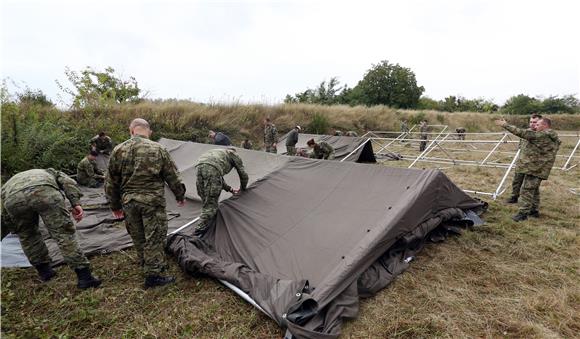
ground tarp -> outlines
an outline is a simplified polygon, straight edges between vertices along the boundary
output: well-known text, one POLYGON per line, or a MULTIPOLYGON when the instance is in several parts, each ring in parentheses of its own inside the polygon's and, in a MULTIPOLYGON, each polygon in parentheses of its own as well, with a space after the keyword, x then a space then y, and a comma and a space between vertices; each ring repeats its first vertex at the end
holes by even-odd
MULTIPOLYGON (((335 160, 342 161, 346 161, 366 163, 374 163, 376 161, 372 146, 372 142, 367 138, 343 136, 335 136, 300 133, 298 142, 295 147, 299 148, 308 149, 307 142, 308 140, 313 139, 317 142, 326 142, 334 148, 335 152, 335 160)), ((288 133, 279 140, 277 150, 278 154, 286 154, 286 148, 285 146, 288 133)))

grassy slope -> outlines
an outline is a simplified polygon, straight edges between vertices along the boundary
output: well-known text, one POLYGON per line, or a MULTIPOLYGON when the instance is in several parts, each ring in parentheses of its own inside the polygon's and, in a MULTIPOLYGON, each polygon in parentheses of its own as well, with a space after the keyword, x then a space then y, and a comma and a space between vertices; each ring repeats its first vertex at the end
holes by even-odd
MULTIPOLYGON (((554 171, 549 181, 542 186, 542 219, 515 224, 508 218, 516 212, 516 207, 492 201, 485 217, 487 224, 443 243, 426 246, 410 268, 376 296, 362 302, 358 319, 347 322, 343 329, 343 337, 503 337, 571 338, 580 333, 580 235, 580 198, 569 191, 571 187, 580 188, 580 170, 576 168, 568 172, 554 171)), ((219 283, 207 278, 194 278, 184 275, 172 260, 171 270, 178 278, 177 285, 150 291, 141 290, 142 279, 132 250, 92 258, 94 270, 105 281, 102 289, 80 292, 73 286, 74 274, 66 267, 58 268, 59 277, 45 285, 38 282, 33 269, 2 269, 2 336, 144 337, 202 337, 207 338, 256 337, 281 337, 284 333, 276 324, 219 283)), ((444 171, 462 187, 479 187, 490 192, 497 183, 501 170, 454 167, 444 171)), ((388 166, 404 166, 404 162, 389 162, 388 166)))

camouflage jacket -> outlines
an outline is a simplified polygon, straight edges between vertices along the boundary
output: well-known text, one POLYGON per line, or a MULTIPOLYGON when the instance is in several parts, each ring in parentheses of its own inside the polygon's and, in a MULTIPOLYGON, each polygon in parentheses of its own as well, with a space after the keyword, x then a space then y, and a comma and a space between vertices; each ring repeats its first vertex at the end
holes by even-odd
POLYGON ((429 126, 426 124, 422 125, 420 125, 420 133, 422 137, 426 137, 429 130, 429 126))
POLYGON ((264 143, 268 145, 269 144, 273 144, 278 142, 277 130, 274 124, 267 124, 264 129, 264 143))
POLYGON ((88 159, 88 156, 87 156, 81 160, 77 166, 77 182, 82 185, 88 185, 91 179, 95 179, 99 177, 102 177, 104 173, 99 169, 98 170, 96 161, 92 161, 88 159))
POLYGON ((407 123, 406 122, 402 122, 401 125, 400 130, 401 128, 401 132, 409 132, 409 128, 407 123))
POLYGON ((329 143, 323 142, 314 145, 313 151, 310 155, 310 158, 321 159, 328 159, 329 157, 334 151, 333 147, 328 144, 329 143))
POLYGON ((525 145, 521 148, 519 157, 516 164, 516 172, 536 176, 544 180, 548 179, 550 172, 555 161, 558 150, 561 143, 556 132, 550 129, 542 131, 534 131, 530 129, 524 129, 509 125, 504 126, 504 128, 515 135, 526 140, 525 145))
POLYGON ((2 187, 1 193, 2 203, 13 194, 28 188, 32 188, 38 186, 49 186, 60 191, 64 191, 65 195, 70 202, 72 206, 80 205, 80 199, 82 195, 75 181, 64 173, 50 168, 46 169, 34 169, 18 173, 8 180, 2 187))
POLYGON ((108 136, 105 136, 105 140, 101 140, 98 135, 90 139, 90 143, 91 147, 95 147, 97 151, 104 151, 109 153, 112 151, 113 147, 112 139, 108 136))
MULTIPOLYGON (((245 190, 247 186, 249 178, 244 168, 242 160, 234 150, 230 149, 214 149, 206 152, 201 155, 196 166, 197 167, 204 164, 211 166, 218 170, 222 177, 228 173, 235 167, 240 179, 240 189, 245 190)), ((226 191, 231 191, 231 187, 223 179, 223 189, 226 191)))
POLYGON ((150 205, 166 206, 164 188, 166 182, 178 201, 183 200, 186 190, 174 163, 166 149, 161 145, 142 136, 137 135, 115 147, 110 157, 105 184, 105 192, 112 210, 119 210, 123 205, 133 200, 150 205))

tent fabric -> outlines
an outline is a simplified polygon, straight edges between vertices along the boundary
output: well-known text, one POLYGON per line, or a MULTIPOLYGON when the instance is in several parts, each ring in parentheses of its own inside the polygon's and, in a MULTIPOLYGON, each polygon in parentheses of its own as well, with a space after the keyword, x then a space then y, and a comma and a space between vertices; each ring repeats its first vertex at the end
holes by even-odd
MULTIPOLYGON (((438 239, 447 232, 456 232, 457 225, 470 224, 465 215, 484 206, 457 188, 441 171, 383 167, 347 162, 317 160, 238 149, 250 178, 249 189, 237 198, 222 192, 220 208, 211 227, 202 240, 192 237, 193 225, 169 236, 166 249, 174 255, 182 269, 192 274, 202 273, 231 283, 250 296, 273 320, 299 338, 337 338, 343 319, 356 317, 360 298, 371 296, 384 287, 408 266, 408 262, 428 239, 438 239)), ((86 209, 86 217, 77 225, 79 244, 88 255, 120 250, 131 246, 131 240, 122 222, 113 220, 102 189, 83 188, 83 205, 86 209)), ((166 189, 168 220, 170 232, 190 223, 200 214, 201 206, 195 187, 195 162, 203 152, 220 146, 161 139, 160 143, 166 147, 174 160, 187 188, 185 208, 177 208, 173 195, 166 189)), ((63 262, 53 239, 47 239, 51 255, 55 262, 63 262)), ((2 242, 2 265, 7 266, 5 249, 15 249, 13 238, 2 242)), ((240 186, 237 174, 233 171, 224 178, 233 187, 240 186)))
POLYGON ((406 259, 416 254, 430 234, 445 226, 445 222, 456 222, 466 218, 465 211, 481 208, 483 204, 467 196, 440 171, 405 169, 299 158, 294 157, 253 185, 240 197, 223 201, 214 224, 202 241, 190 237, 189 231, 171 236, 168 241, 168 251, 176 256, 181 267, 188 272, 197 272, 228 281, 243 290, 271 317, 297 337, 312 338, 334 338, 338 336, 343 319, 357 316, 359 298, 371 296, 384 287, 409 264, 406 259))
MULTIPOLYGON (((375 163, 376 161, 372 146, 372 142, 367 138, 343 136, 335 136, 311 134, 299 133, 299 139, 296 145, 297 148, 301 148, 308 149, 307 142, 308 140, 313 139, 318 143, 324 141, 331 145, 335 151, 335 156, 334 160, 367 163, 375 163)), ((286 154, 286 149, 284 145, 289 133, 288 133, 279 140, 277 150, 278 154, 286 154)))

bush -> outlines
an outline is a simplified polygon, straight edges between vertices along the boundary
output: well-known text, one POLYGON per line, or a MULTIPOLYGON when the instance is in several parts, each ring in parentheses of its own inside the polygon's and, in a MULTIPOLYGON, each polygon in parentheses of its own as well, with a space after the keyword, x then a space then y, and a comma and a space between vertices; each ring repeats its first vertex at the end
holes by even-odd
POLYGON ((308 124, 307 131, 311 133, 318 134, 324 134, 328 131, 330 124, 327 117, 324 115, 319 113, 315 113, 312 117, 312 121, 308 124))

